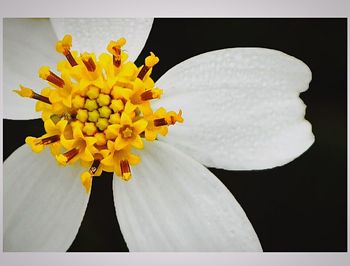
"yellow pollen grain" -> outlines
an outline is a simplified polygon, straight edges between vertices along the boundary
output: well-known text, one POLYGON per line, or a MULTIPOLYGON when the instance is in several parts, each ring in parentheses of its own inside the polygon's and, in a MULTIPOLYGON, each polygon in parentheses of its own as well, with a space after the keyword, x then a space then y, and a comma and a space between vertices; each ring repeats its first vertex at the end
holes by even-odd
POLYGON ((97 103, 101 106, 106 106, 110 104, 111 99, 109 95, 104 94, 100 94, 97 99, 97 103))
POLYGON ((99 117, 99 112, 96 110, 95 110, 91 112, 88 112, 88 120, 92 122, 97 122, 97 121, 99 117))
POLYGON ((101 131, 105 130, 108 126, 109 124, 107 119, 105 118, 98 118, 98 123, 97 121, 96 125, 101 131))
POLYGON ((109 107, 105 106, 102 107, 98 109, 100 114, 100 117, 107 118, 109 118, 110 114, 111 116, 112 111, 109 107))
POLYGON ((83 108, 85 103, 85 100, 82 96, 78 95, 77 95, 73 98, 72 103, 73 107, 77 109, 83 108))
POLYGON ((79 109, 77 113, 77 114, 76 118, 80 121, 82 122, 86 122, 88 118, 88 111, 83 109, 79 109))
POLYGON ((100 89, 98 87, 94 86, 90 86, 88 89, 87 93, 85 94, 91 99, 96 99, 99 95, 100 89))
POLYGON ((86 99, 86 101, 84 107, 85 108, 91 112, 92 111, 96 110, 98 108, 98 104, 97 104, 96 100, 86 99))
POLYGON ((87 123, 89 122, 85 123, 83 130, 83 132, 90 136, 94 135, 97 131, 97 129, 95 123, 87 123))

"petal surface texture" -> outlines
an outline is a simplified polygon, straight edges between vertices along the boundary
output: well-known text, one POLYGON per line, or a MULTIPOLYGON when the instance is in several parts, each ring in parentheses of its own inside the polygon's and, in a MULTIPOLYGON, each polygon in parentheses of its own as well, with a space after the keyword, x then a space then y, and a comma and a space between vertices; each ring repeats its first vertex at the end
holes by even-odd
POLYGON ((164 141, 169 142, 207 166, 232 170, 264 169, 282 165, 291 161, 307 150, 314 141, 310 123, 304 119, 305 111, 305 105, 299 97, 300 92, 307 90, 311 77, 311 71, 302 61, 278 51, 260 48, 232 48, 206 53, 189 59, 172 68, 157 82, 157 86, 164 90, 164 96, 157 104, 173 110, 179 108, 183 110, 184 123, 172 127, 164 141))
POLYGON ((134 61, 142 50, 147 39, 153 23, 153 19, 149 18, 70 18, 59 19, 51 19, 51 21, 58 37, 60 39, 66 34, 71 34, 73 37, 73 43, 72 50, 77 50, 80 52, 94 52, 95 54, 106 53, 108 44, 111 40, 115 41, 122 37, 126 38, 127 44, 123 47, 128 53, 130 61, 134 61))
POLYGON ((81 184, 79 176, 82 169, 78 166, 59 167, 48 149, 39 154, 35 154, 26 146, 21 146, 4 162, 4 251, 66 251, 73 241, 77 233, 84 215, 88 201, 89 196, 81 184))
POLYGON ((4 83, 3 91, 4 117, 10 119, 32 119, 41 117, 41 113, 35 111, 35 100, 22 98, 12 91, 18 89, 20 84, 29 87, 40 94, 41 89, 47 86, 47 83, 39 78, 38 73, 39 68, 44 65, 49 65, 54 71, 56 67, 57 60, 62 60, 62 56, 57 53, 55 49, 55 45, 57 40, 52 27, 48 19, 19 19, 5 18, 3 28, 3 40, 4 44, 3 51, 4 83))
POLYGON ((156 141, 152 143, 146 143, 145 148, 142 152, 142 163, 132 168, 133 179, 126 182, 115 176, 113 181, 114 199, 118 220, 125 240, 130 251, 261 251, 261 246, 254 230, 243 210, 227 188, 208 170, 199 163, 166 143, 156 141))

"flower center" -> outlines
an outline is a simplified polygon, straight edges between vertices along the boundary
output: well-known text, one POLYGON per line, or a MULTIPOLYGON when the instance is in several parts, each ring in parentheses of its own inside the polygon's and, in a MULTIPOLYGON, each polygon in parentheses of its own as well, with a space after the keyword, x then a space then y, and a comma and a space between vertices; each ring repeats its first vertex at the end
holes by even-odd
POLYGON ((141 158, 133 154, 133 149, 143 149, 143 141, 155 141, 158 134, 166 135, 168 131, 167 127, 178 122, 183 123, 182 112, 176 113, 172 111, 168 112, 162 107, 154 112, 151 107, 152 101, 161 98, 162 90, 155 87, 150 75, 154 66, 159 62, 159 58, 152 53, 146 58, 143 66, 137 67, 134 63, 127 61, 127 55, 122 48, 127 43, 124 38, 108 43, 107 50, 110 54, 104 53, 99 56, 85 52, 79 55, 76 51, 71 51, 72 39, 69 34, 56 43, 56 50, 67 58, 57 64, 60 74, 56 74, 46 66, 41 67, 39 71, 39 77, 49 82, 49 87, 42 90, 41 94, 36 93, 31 89, 22 86, 15 92, 21 96, 37 100, 36 110, 41 112, 47 134, 40 138, 27 137, 26 141, 34 151, 39 152, 47 146, 53 146, 52 151, 57 161, 64 165, 75 163, 80 160, 83 165, 88 165, 89 169, 81 174, 81 180, 86 190, 90 190, 92 177, 100 175, 104 171, 113 172, 127 182, 131 177, 131 165, 139 163, 141 158), (61 153, 63 147, 65 151, 61 153))

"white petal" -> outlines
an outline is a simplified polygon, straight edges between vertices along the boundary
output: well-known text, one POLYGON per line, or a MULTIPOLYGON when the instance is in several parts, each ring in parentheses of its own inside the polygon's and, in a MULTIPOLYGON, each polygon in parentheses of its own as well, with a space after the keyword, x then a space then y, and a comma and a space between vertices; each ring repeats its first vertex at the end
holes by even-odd
POLYGON ((79 177, 82 169, 79 166, 63 167, 58 166, 48 149, 40 154, 35 154, 26 146, 22 146, 13 153, 4 163, 4 240, 4 251, 66 251, 73 241, 77 233, 85 212, 89 196, 81 184, 79 177))
POLYGON ((175 145, 207 166, 234 170, 257 169, 269 168, 282 165, 291 161, 308 149, 314 141, 310 123, 304 119, 305 111, 305 105, 299 97, 299 93, 306 90, 311 79, 310 69, 301 61, 278 51, 260 48, 235 48, 215 51, 197 56, 183 62, 170 70, 157 82, 157 86, 164 89, 164 98, 158 103, 172 110, 183 109, 184 124, 171 127, 169 134, 164 140, 175 145))
POLYGON ((142 162, 138 165, 132 168, 133 179, 126 182, 115 176, 113 181, 114 199, 118 220, 125 240, 130 251, 261 251, 261 246, 253 228, 241 207, 226 187, 209 171, 199 163, 167 144, 155 141, 154 143, 145 143, 145 149, 141 152, 142 162))
POLYGON ((126 45, 124 47, 128 53, 130 61, 134 61, 140 53, 146 41, 152 26, 153 19, 149 18, 71 18, 64 18, 60 19, 50 19, 56 32, 58 38, 62 38, 66 34, 70 33, 73 37, 73 50, 77 50, 80 52, 93 52, 97 54, 107 52, 106 47, 111 40, 116 40, 123 36, 127 41, 126 45))
POLYGON ((54 69, 56 68, 56 63, 63 57, 55 51, 56 37, 48 19, 4 19, 4 26, 4 82, 3 92, 4 102, 4 117, 11 119, 31 119, 41 117, 40 113, 35 112, 35 100, 27 99, 22 98, 12 91, 18 89, 20 84, 31 88, 38 93, 48 84, 38 77, 38 71, 41 66, 47 65, 54 69))

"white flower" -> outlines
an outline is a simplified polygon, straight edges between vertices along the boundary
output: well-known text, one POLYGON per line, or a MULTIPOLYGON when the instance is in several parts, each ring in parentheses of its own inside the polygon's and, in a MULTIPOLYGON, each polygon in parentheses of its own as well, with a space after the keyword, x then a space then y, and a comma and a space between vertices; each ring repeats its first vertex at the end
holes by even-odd
MULTIPOLYGON (((206 53, 189 59, 172 68, 156 84, 164 90, 164 96, 158 103, 172 110, 181 108, 184 112, 185 123, 171 128, 168 137, 145 145, 145 149, 141 151, 142 163, 132 168, 134 178, 128 183, 114 177, 113 184, 114 199, 119 225, 130 251, 260 251, 261 247, 257 236, 244 212, 227 188, 209 171, 202 165, 233 170, 267 169, 288 163, 308 149, 314 140, 310 125, 304 118, 305 106, 299 97, 300 92, 307 90, 311 77, 310 69, 299 60, 277 51, 259 48, 233 48, 206 53)), ((80 166, 59 167, 47 150, 37 156, 27 146, 21 146, 4 162, 4 250, 9 251, 66 251, 73 241, 81 223, 89 197, 79 182, 80 166)), ((33 103, 16 97, 11 90, 21 83, 39 89, 43 87, 36 75, 36 71, 43 63, 56 62, 60 55, 54 55, 52 45, 57 39, 47 20, 13 20, 9 19, 4 21, 4 113, 6 118, 37 118, 40 114, 32 113, 33 103)), ((53 20, 54 29, 60 39, 66 32, 75 36, 74 45, 77 50, 86 50, 98 53, 104 51, 107 42, 123 35, 132 46, 126 46, 132 61, 142 48, 152 25, 152 19, 133 19, 69 20, 53 20)))

